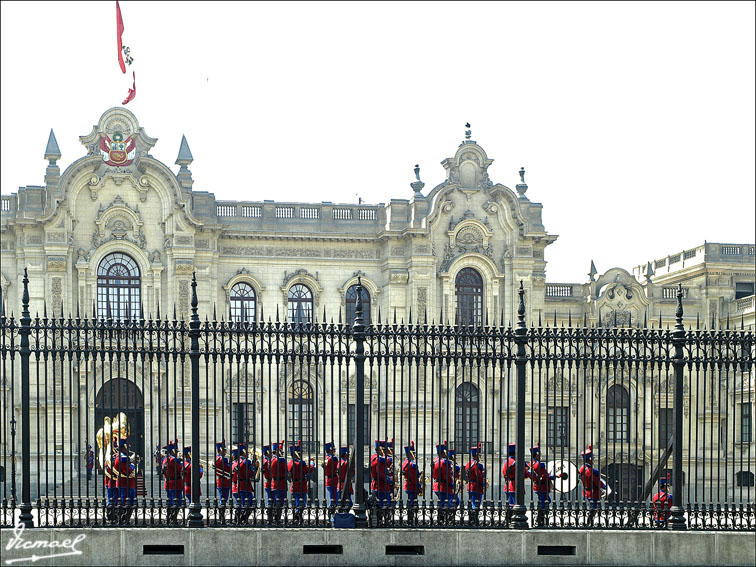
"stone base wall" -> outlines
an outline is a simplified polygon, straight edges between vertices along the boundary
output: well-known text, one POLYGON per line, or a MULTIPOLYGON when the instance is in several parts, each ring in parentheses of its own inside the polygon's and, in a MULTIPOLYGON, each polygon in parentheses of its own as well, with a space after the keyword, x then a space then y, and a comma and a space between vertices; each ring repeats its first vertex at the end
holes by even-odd
MULTIPOLYGON (((508 530, 270 529, 116 529, 41 529, 23 530, 21 537, 24 543, 72 540, 82 534, 86 536, 74 546, 81 554, 36 560, 35 565, 107 565, 111 566, 168 565, 358 565, 362 566, 409 565, 589 565, 622 566, 638 565, 691 566, 752 566, 756 561, 753 532, 684 532, 541 530, 520 531, 508 530)), ((8 546, 15 532, 3 528, 1 537, 4 561, 65 552, 69 550, 50 548, 18 549, 19 544, 8 546)), ((28 561, 13 561, 23 565, 28 561)))

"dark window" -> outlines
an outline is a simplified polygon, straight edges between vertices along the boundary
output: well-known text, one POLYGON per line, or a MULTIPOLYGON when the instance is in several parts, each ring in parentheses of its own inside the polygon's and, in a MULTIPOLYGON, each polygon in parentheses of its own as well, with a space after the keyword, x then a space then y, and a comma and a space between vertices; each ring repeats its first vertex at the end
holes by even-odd
POLYGON ((250 323, 255 321, 256 317, 256 296, 253 288, 248 283, 240 282, 234 285, 231 290, 230 297, 231 319, 235 322, 245 321, 250 323))
POLYGON ((630 429, 629 413, 630 407, 630 398, 626 389, 620 385, 613 385, 608 389, 606 398, 607 408, 607 440, 610 442, 628 442, 630 429))
POLYGON ((549 407, 547 413, 547 444, 552 447, 565 447, 569 446, 569 407, 557 406, 559 407, 549 407))
POLYGON ((755 486, 755 476, 753 472, 747 471, 740 471, 736 473, 736 486, 751 487, 755 486))
POLYGON ((658 449, 663 451, 667 448, 669 441, 672 437, 674 429, 674 413, 673 409, 667 408, 659 408, 658 433, 658 449))
POLYGON ((232 427, 234 436, 233 441, 235 442, 239 441, 244 442, 251 443, 255 440, 254 424, 254 404, 250 403, 233 403, 232 427))
MULTIPOLYGON (((347 425, 348 429, 347 442, 351 445, 353 432, 356 430, 356 404, 349 404, 347 408, 348 412, 347 419, 347 425)), ((364 425, 363 445, 370 446, 370 407, 367 403, 363 405, 364 425)))
POLYGON ((289 391, 289 432, 291 436, 291 440, 295 442, 301 440, 302 446, 304 452, 317 452, 317 449, 314 437, 314 399, 312 387, 306 382, 302 380, 295 380, 292 385, 289 391))
POLYGON ((471 446, 476 445, 480 439, 479 432, 479 392, 477 387, 470 382, 463 382, 456 388, 455 401, 455 433, 454 446, 458 454, 468 453, 471 446))
POLYGON ((312 322, 313 298, 311 290, 306 286, 302 284, 295 284, 289 289, 288 296, 288 322, 294 324, 309 324, 312 322))
POLYGON ((140 273, 136 260, 123 253, 117 252, 108 255, 101 261, 98 270, 97 288, 98 306, 98 316, 103 319, 111 317, 115 320, 123 320, 140 318, 140 273))
POLYGON ((748 443, 753 441, 753 419, 752 421, 753 413, 753 406, 749 403, 741 403, 741 442, 748 443))
POLYGON ((460 325, 482 325, 482 320, 483 288, 483 284, 481 276, 475 269, 469 268, 464 268, 457 274, 456 281, 457 323, 460 325))
MULTIPOLYGON (((357 293, 357 285, 351 285, 346 292, 346 324, 350 325, 354 324, 357 293)), ((362 292, 363 320, 365 326, 369 326, 371 322, 371 300, 369 292, 363 287, 362 292)))
POLYGON ((735 295, 735 299, 738 299, 752 295, 754 295, 754 282, 737 282, 736 285, 735 295))

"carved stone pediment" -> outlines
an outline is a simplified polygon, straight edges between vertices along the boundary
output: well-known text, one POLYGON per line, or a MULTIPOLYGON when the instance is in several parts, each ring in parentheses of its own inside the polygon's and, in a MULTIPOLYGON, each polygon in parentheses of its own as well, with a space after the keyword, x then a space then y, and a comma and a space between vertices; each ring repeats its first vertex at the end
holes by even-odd
POLYGON ((118 195, 107 207, 100 206, 95 222, 95 230, 92 236, 92 248, 94 249, 111 240, 127 240, 143 249, 147 246, 143 228, 144 224, 137 204, 133 208, 118 195))

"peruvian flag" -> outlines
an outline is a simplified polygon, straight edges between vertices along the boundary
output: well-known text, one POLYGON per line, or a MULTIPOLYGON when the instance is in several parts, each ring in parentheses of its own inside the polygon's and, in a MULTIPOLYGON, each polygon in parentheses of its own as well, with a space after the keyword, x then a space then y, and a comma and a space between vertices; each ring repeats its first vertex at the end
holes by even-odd
POLYGON ((126 74, 126 68, 125 63, 123 57, 123 50, 122 35, 124 31, 124 26, 120 8, 118 0, 116 0, 117 31, 117 43, 118 59, 120 68, 122 73, 126 74))
POLYGON ((126 98, 122 103, 124 105, 135 98, 136 93, 135 82, 135 72, 133 72, 133 84, 132 88, 129 88, 127 97, 126 98))

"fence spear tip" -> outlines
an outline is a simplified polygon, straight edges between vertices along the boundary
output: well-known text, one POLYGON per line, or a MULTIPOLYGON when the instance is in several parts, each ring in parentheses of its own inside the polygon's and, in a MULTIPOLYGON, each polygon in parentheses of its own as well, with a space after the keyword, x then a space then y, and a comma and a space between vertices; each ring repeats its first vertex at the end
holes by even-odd
MULTIPOLYGON (((408 321, 411 326, 412 322, 412 306, 410 306, 409 311, 409 321, 408 321)), ((402 323, 403 325, 403 320, 402 323)))
POLYGON ((568 313, 568 327, 572 327, 571 314, 571 309, 568 313))
POLYGON ((393 316, 393 325, 396 325, 397 323, 396 307, 394 307, 393 316))
POLYGON ((696 318, 696 329, 699 330, 700 328, 700 313, 697 313, 696 318))
POLYGON ((46 300, 47 299, 43 300, 43 316, 46 320, 47 317, 47 313, 46 300))
POLYGON ((726 322, 726 330, 729 330, 730 328, 730 316, 728 311, 726 322))
POLYGON ((279 317, 279 305, 276 305, 276 323, 278 323, 280 322, 279 317))

